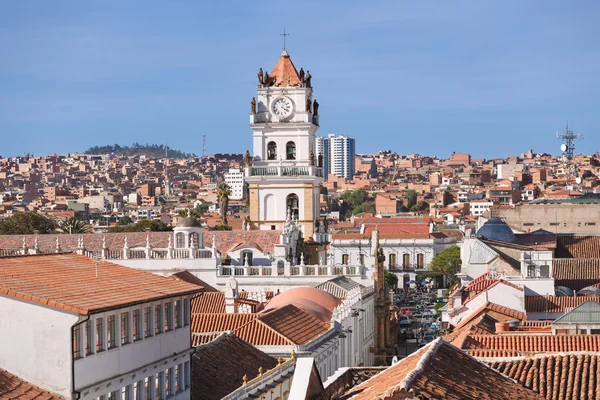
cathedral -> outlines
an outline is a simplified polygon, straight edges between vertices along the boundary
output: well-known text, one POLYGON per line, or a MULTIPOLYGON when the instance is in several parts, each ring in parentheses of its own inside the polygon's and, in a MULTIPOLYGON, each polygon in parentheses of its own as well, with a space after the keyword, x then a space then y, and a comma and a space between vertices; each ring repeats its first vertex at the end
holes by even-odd
POLYGON ((246 158, 245 179, 248 184, 251 228, 263 230, 281 230, 289 216, 301 226, 305 237, 311 236, 315 227, 315 222, 319 217, 319 187, 323 180, 322 155, 316 153, 316 133, 319 127, 319 104, 313 96, 312 78, 309 71, 299 70, 295 67, 287 51, 284 49, 271 72, 263 72, 262 67, 258 74, 257 96, 251 101, 250 125, 253 132, 253 157, 247 152, 246 158))

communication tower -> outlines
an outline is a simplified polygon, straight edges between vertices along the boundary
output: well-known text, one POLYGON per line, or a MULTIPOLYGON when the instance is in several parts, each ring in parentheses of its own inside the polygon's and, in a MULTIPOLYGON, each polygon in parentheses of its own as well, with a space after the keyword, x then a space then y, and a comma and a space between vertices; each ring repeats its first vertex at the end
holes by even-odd
POLYGON ((564 142, 560 147, 561 150, 566 157, 568 161, 572 160, 573 158, 575 146, 574 144, 576 139, 580 140, 583 139, 583 134, 579 133, 575 134, 571 128, 570 130, 567 123, 565 133, 556 132, 557 139, 563 140, 564 142))
POLYGON ((204 134, 202 135, 203 143, 202 157, 203 159, 206 155, 206 135, 204 134))

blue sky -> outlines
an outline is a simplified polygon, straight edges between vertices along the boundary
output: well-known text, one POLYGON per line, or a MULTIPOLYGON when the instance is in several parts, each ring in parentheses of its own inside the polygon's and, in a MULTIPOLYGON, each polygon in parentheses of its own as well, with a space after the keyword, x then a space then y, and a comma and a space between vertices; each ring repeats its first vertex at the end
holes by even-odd
POLYGON ((174 148, 201 154, 203 133, 207 135, 207 152, 242 152, 251 147, 251 131, 248 125, 249 100, 255 95, 256 73, 259 67, 270 71, 281 52, 283 26, 288 31, 287 48, 296 66, 311 70, 315 95, 320 104, 321 136, 334 131, 356 138, 358 152, 375 152, 382 149, 447 157, 454 151, 471 153, 475 157, 501 157, 528 151, 558 153, 560 143, 554 135, 568 122, 587 137, 577 144, 576 152, 589 154, 600 150, 600 102, 600 2, 590 1, 371 1, 258 2, 240 1, 88 1, 1 1, 0 7, 0 155, 46 154, 82 151, 93 145, 167 142, 174 148))

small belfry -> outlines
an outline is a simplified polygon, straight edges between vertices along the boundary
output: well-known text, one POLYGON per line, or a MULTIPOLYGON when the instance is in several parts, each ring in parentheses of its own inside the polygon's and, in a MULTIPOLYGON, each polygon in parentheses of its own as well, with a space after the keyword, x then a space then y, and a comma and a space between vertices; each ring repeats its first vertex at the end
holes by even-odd
POLYGON ((391 306, 391 300, 385 285, 385 268, 384 264, 386 259, 382 248, 379 243, 379 232, 375 229, 372 234, 372 250, 374 255, 373 276, 374 281, 375 303, 375 365, 382 366, 390 365, 390 351, 392 346, 390 326, 391 306))
POLYGON ((253 155, 247 154, 245 158, 245 180, 248 186, 251 228, 265 230, 282 230, 288 213, 301 226, 305 235, 314 232, 315 221, 319 219, 319 187, 323 180, 322 166, 316 160, 316 135, 319 125, 319 105, 313 96, 312 77, 309 71, 297 70, 287 50, 284 48, 270 73, 260 68, 258 74, 257 95, 251 99, 250 116, 250 126, 253 131, 253 155))

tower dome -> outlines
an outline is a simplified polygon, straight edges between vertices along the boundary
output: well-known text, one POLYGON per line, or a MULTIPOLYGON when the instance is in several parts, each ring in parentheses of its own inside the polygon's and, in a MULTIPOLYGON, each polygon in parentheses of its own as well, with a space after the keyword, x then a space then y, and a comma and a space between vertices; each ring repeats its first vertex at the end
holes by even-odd
POLYGON ((501 219, 497 217, 492 217, 478 230, 476 235, 487 239, 512 243, 516 241, 516 238, 511 228, 501 219))

